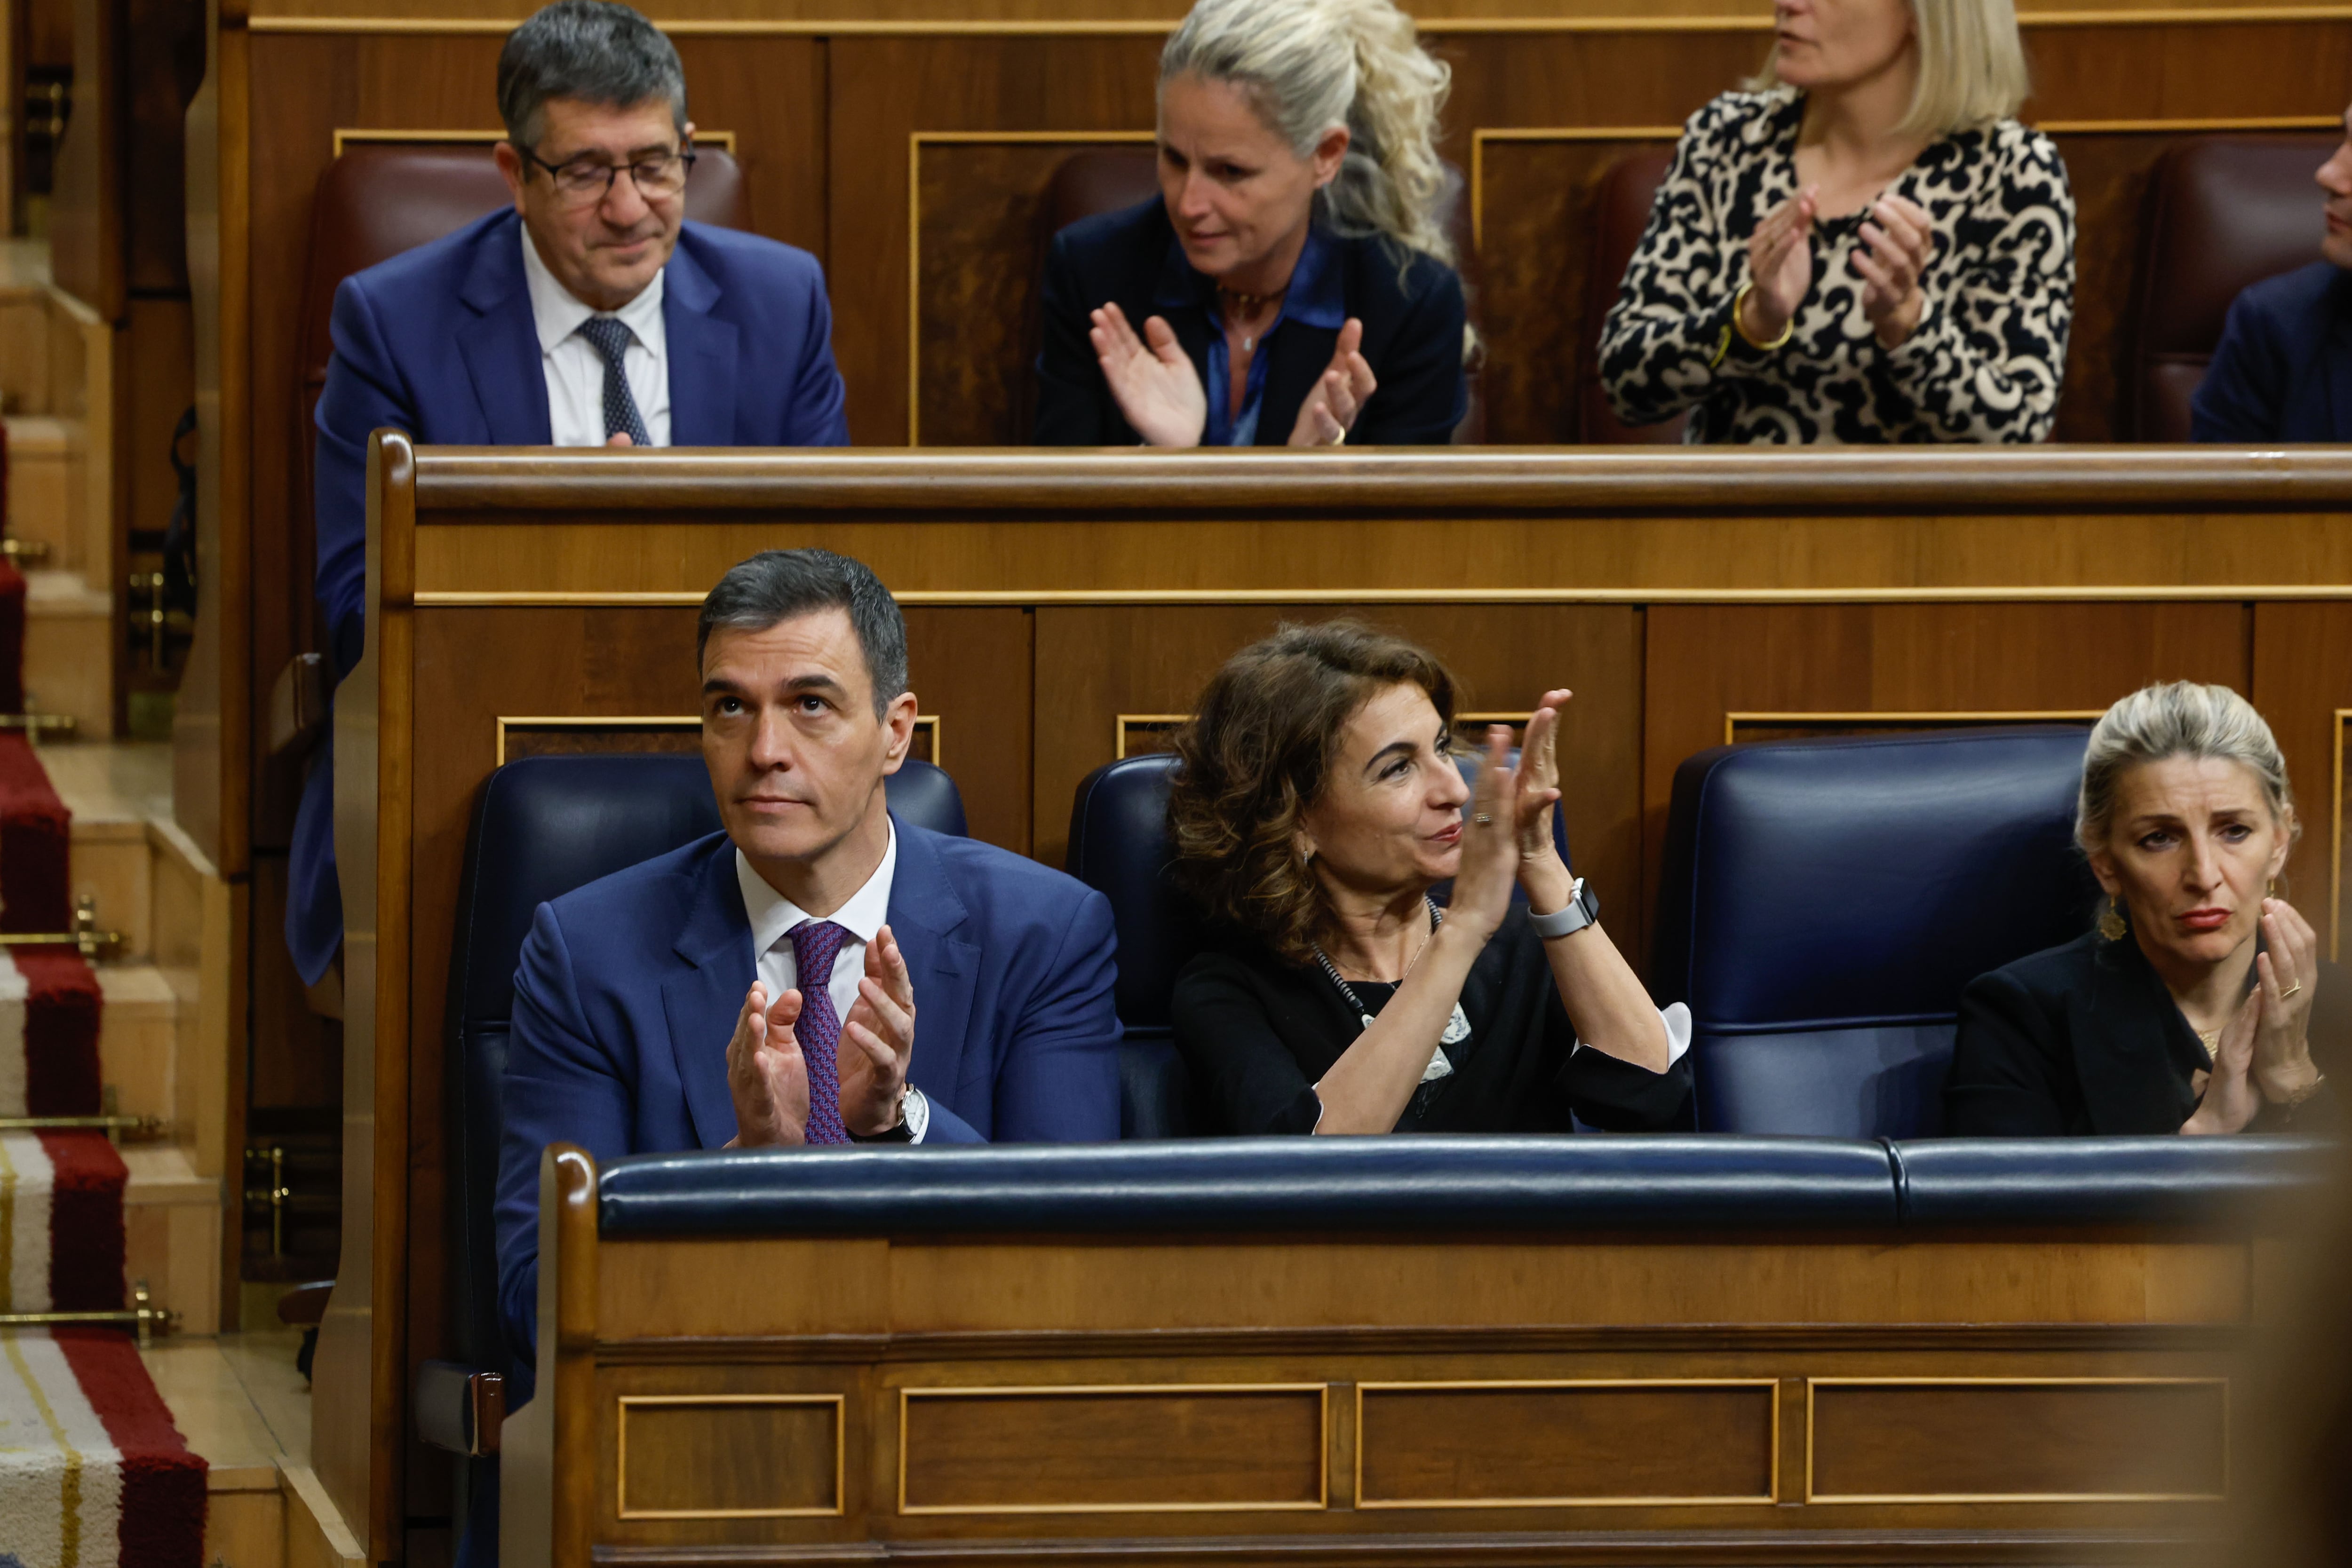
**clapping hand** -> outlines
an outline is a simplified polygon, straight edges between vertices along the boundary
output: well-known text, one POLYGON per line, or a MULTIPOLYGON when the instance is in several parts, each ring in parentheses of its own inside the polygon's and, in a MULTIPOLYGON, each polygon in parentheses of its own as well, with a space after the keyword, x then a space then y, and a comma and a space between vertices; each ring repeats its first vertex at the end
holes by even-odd
POLYGON ((1862 243, 1853 255, 1853 267, 1866 282, 1862 306, 1882 345, 1890 350, 1900 346, 1917 327, 1926 305, 1919 280, 1934 253, 1935 236, 1929 214, 1902 195, 1887 194, 1874 204, 1858 233, 1862 243))
POLYGON ((739 1130, 730 1148, 803 1145, 810 1104, 805 1061, 793 1030, 802 1007, 802 993, 796 989, 785 988, 771 1006, 764 983, 754 983, 748 992, 726 1054, 728 1082, 739 1130))
POLYGON ((910 972, 889 925, 885 925, 866 946, 858 997, 843 1023, 838 1062, 840 1112, 846 1130, 869 1138, 888 1132, 898 1124, 914 1041, 915 1003, 910 972))
POLYGON ((1504 726, 1490 726, 1486 750, 1473 786, 1473 796, 1464 813, 1461 858, 1448 910, 1448 922, 1462 921, 1483 939, 1491 936, 1507 914, 1519 863, 1513 820, 1514 803, 1519 793, 1518 771, 1508 766, 1507 748, 1511 732, 1504 726))
POLYGON ((1108 384, 1126 420, 1147 444, 1158 447, 1189 447, 1200 444, 1207 416, 1207 397, 1197 371, 1167 321, 1157 315, 1146 320, 1143 338, 1139 340, 1117 303, 1108 303, 1091 313, 1090 339, 1108 384))
POLYGON ((2251 1077, 2264 998, 2260 988, 2248 995, 2223 1029, 2214 1051, 2211 1071, 2193 1073, 2190 1087, 2200 1097, 2199 1107, 2179 1130, 2184 1134, 2232 1134, 2243 1130, 2262 1109, 2263 1098, 2251 1077))
POLYGON ((1742 306, 1745 315, 1739 329, 1755 343, 1769 343, 1778 339, 1800 309, 1812 284, 1812 259, 1809 242, 1818 210, 1818 187, 1813 185, 1780 204, 1757 225, 1748 245, 1750 290, 1742 306))
POLYGON ((1349 318, 1340 330, 1332 360, 1302 405, 1288 443, 1291 446, 1326 446, 1341 444, 1379 384, 1360 350, 1363 328, 1360 319, 1349 318))
POLYGON ((2307 1030, 2318 975, 2315 933, 2304 917, 2283 899, 2265 898, 2261 923, 2266 949, 2256 956, 2258 980, 2255 995, 2261 999, 2260 1022, 2253 1040, 2252 1075, 2264 1098, 2283 1102, 2308 1087, 2318 1075, 2309 1058, 2307 1030))

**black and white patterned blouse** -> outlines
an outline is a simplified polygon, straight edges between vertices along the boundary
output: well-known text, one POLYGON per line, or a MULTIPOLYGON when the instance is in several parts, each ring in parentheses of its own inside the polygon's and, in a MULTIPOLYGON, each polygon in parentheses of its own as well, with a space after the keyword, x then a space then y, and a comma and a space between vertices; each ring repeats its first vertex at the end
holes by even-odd
POLYGON ((2026 443, 2046 438, 2054 423, 2073 312, 2074 209, 2063 164, 2051 140, 2011 120, 1948 136, 1930 146, 1890 188, 1930 214, 1937 243, 1921 278, 1925 307, 1916 329, 1894 350, 1882 346, 1862 307, 1867 281, 1852 266, 1865 213, 1814 222, 1812 284, 1784 347, 1759 351, 1737 333, 1717 363, 1736 294, 1748 278, 1748 240, 1759 220, 1798 190, 1794 159, 1804 99, 1786 89, 1769 93, 1726 92, 1691 117, 1601 334, 1601 373, 1613 408, 1629 423, 1656 423, 1691 408, 1686 441, 1696 443, 2026 443))

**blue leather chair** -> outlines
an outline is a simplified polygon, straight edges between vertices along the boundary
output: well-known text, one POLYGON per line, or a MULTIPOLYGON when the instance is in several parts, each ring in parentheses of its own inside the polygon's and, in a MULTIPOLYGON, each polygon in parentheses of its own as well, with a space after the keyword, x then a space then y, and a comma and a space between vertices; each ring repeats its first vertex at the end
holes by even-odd
MULTIPOLYGON (((1066 862, 1069 873, 1106 894, 1112 906, 1119 956, 1115 1005, 1124 1030, 1121 1058, 1123 1140, 1192 1136, 1209 1128, 1187 1070, 1173 1044, 1170 1008, 1176 975, 1204 940, 1200 913, 1169 877, 1168 800, 1176 758, 1160 753, 1123 758, 1098 768, 1081 782, 1075 798, 1066 862)), ((1563 860, 1570 858, 1564 829, 1554 818, 1563 860)), ((1475 757, 1461 760, 1465 779, 1475 766, 1475 757)), ((1447 890, 1442 885, 1434 894, 1443 904, 1447 890)))
MULTIPOLYGON (((499 1141, 501 1090, 519 955, 539 904, 722 828, 704 764, 698 754, 551 756, 524 758, 500 768, 488 779, 476 803, 458 896, 446 1016, 444 1072, 447 1134, 454 1361, 425 1363, 418 1371, 414 1405, 420 1437, 462 1456, 457 1504, 465 1563, 496 1562, 497 1426, 503 1413, 503 1388, 481 1375, 505 1375, 509 1364, 496 1303, 497 1273, 492 1221, 499 1141)), ((928 763, 910 759, 886 786, 889 805, 904 821, 959 837, 968 832, 960 794, 948 774, 928 763)))
POLYGON ((1933 1138, 1941 1128, 1940 1098, 1962 988, 1977 975, 2081 935, 2094 915, 2097 888, 2071 833, 2085 730, 2067 726, 1963 730, 1746 745, 1705 751, 1681 764, 1674 782, 1653 965, 1653 991, 1661 1004, 1682 999, 1691 1009, 1698 1130, 1845 1137, 1933 1138))

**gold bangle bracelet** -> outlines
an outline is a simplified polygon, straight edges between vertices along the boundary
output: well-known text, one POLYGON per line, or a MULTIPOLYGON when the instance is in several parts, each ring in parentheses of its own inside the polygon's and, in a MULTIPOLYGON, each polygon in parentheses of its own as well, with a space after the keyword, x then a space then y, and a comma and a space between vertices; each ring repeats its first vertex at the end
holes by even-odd
POLYGON ((1741 312, 1745 300, 1752 293, 1754 286, 1751 280, 1743 284, 1736 294, 1731 317, 1731 326, 1750 347, 1761 352, 1769 352, 1780 349, 1792 339, 1794 328, 1793 315, 1785 323, 1780 333, 1769 342, 1760 342, 1748 332, 1741 319, 1741 312))

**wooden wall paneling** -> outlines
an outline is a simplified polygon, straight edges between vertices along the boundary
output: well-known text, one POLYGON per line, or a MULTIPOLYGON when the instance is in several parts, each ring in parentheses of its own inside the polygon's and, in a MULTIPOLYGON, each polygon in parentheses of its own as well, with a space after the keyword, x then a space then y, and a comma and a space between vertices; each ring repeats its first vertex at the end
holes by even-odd
POLYGON ((188 286, 186 243, 185 117, 188 105, 202 79, 205 65, 205 0, 123 0, 127 37, 124 88, 123 224, 125 287, 132 294, 184 294, 188 286))
POLYGON ((829 41, 829 258, 835 318, 835 352, 847 383, 852 440, 870 446, 908 441, 910 139, 915 132, 1004 131, 1079 132, 1148 131, 1153 126, 1156 33, 1109 36, 837 37, 829 41))
POLYGON ((63 140, 55 152, 53 193, 49 211, 50 267, 55 284, 113 324, 121 319, 124 303, 122 224, 123 115, 126 38, 123 0, 74 0, 71 111, 63 140))
POLYGON ((913 143, 913 386, 917 444, 1012 446, 1028 444, 1034 433, 1036 393, 1034 363, 1040 343, 1039 287, 1049 241, 1043 207, 1046 187, 1064 161, 1079 153, 1149 141, 1149 132, 1087 140, 1066 132, 915 134, 913 143))
POLYGON ((1612 927, 1625 936, 1640 929, 1638 806, 1631 788, 1641 736, 1640 611, 1622 605, 1307 605, 1053 606, 1037 611, 1036 682, 1035 857, 1060 866, 1066 854, 1066 826, 1076 788, 1088 771, 1114 758, 1119 714, 1188 713, 1205 681, 1227 657, 1286 621, 1316 622, 1349 613, 1420 642, 1444 657, 1466 688, 1465 708, 1521 713, 1551 684, 1574 690, 1559 747, 1566 822, 1577 867, 1601 892, 1612 927))
POLYGON ((1654 605, 1647 611, 1643 789, 1646 876, 1655 879, 1675 768, 1685 757, 1721 743, 1727 713, 2099 710, 2148 681, 2183 678, 2221 682, 2242 689, 2248 674, 2250 611, 2237 603, 2053 603, 1951 604, 1654 605))
POLYGON ((2352 710, 2352 606, 2325 603, 2263 603, 2252 607, 2252 666, 2248 683, 2238 686, 2265 716, 2286 758, 2302 831, 2281 890, 2318 930, 2331 955, 2341 961, 2347 925, 2347 897, 2352 897, 2352 878, 2345 875, 2345 858, 2352 843, 2344 818, 2347 769, 2341 754, 2347 730, 2337 714, 2352 710))

